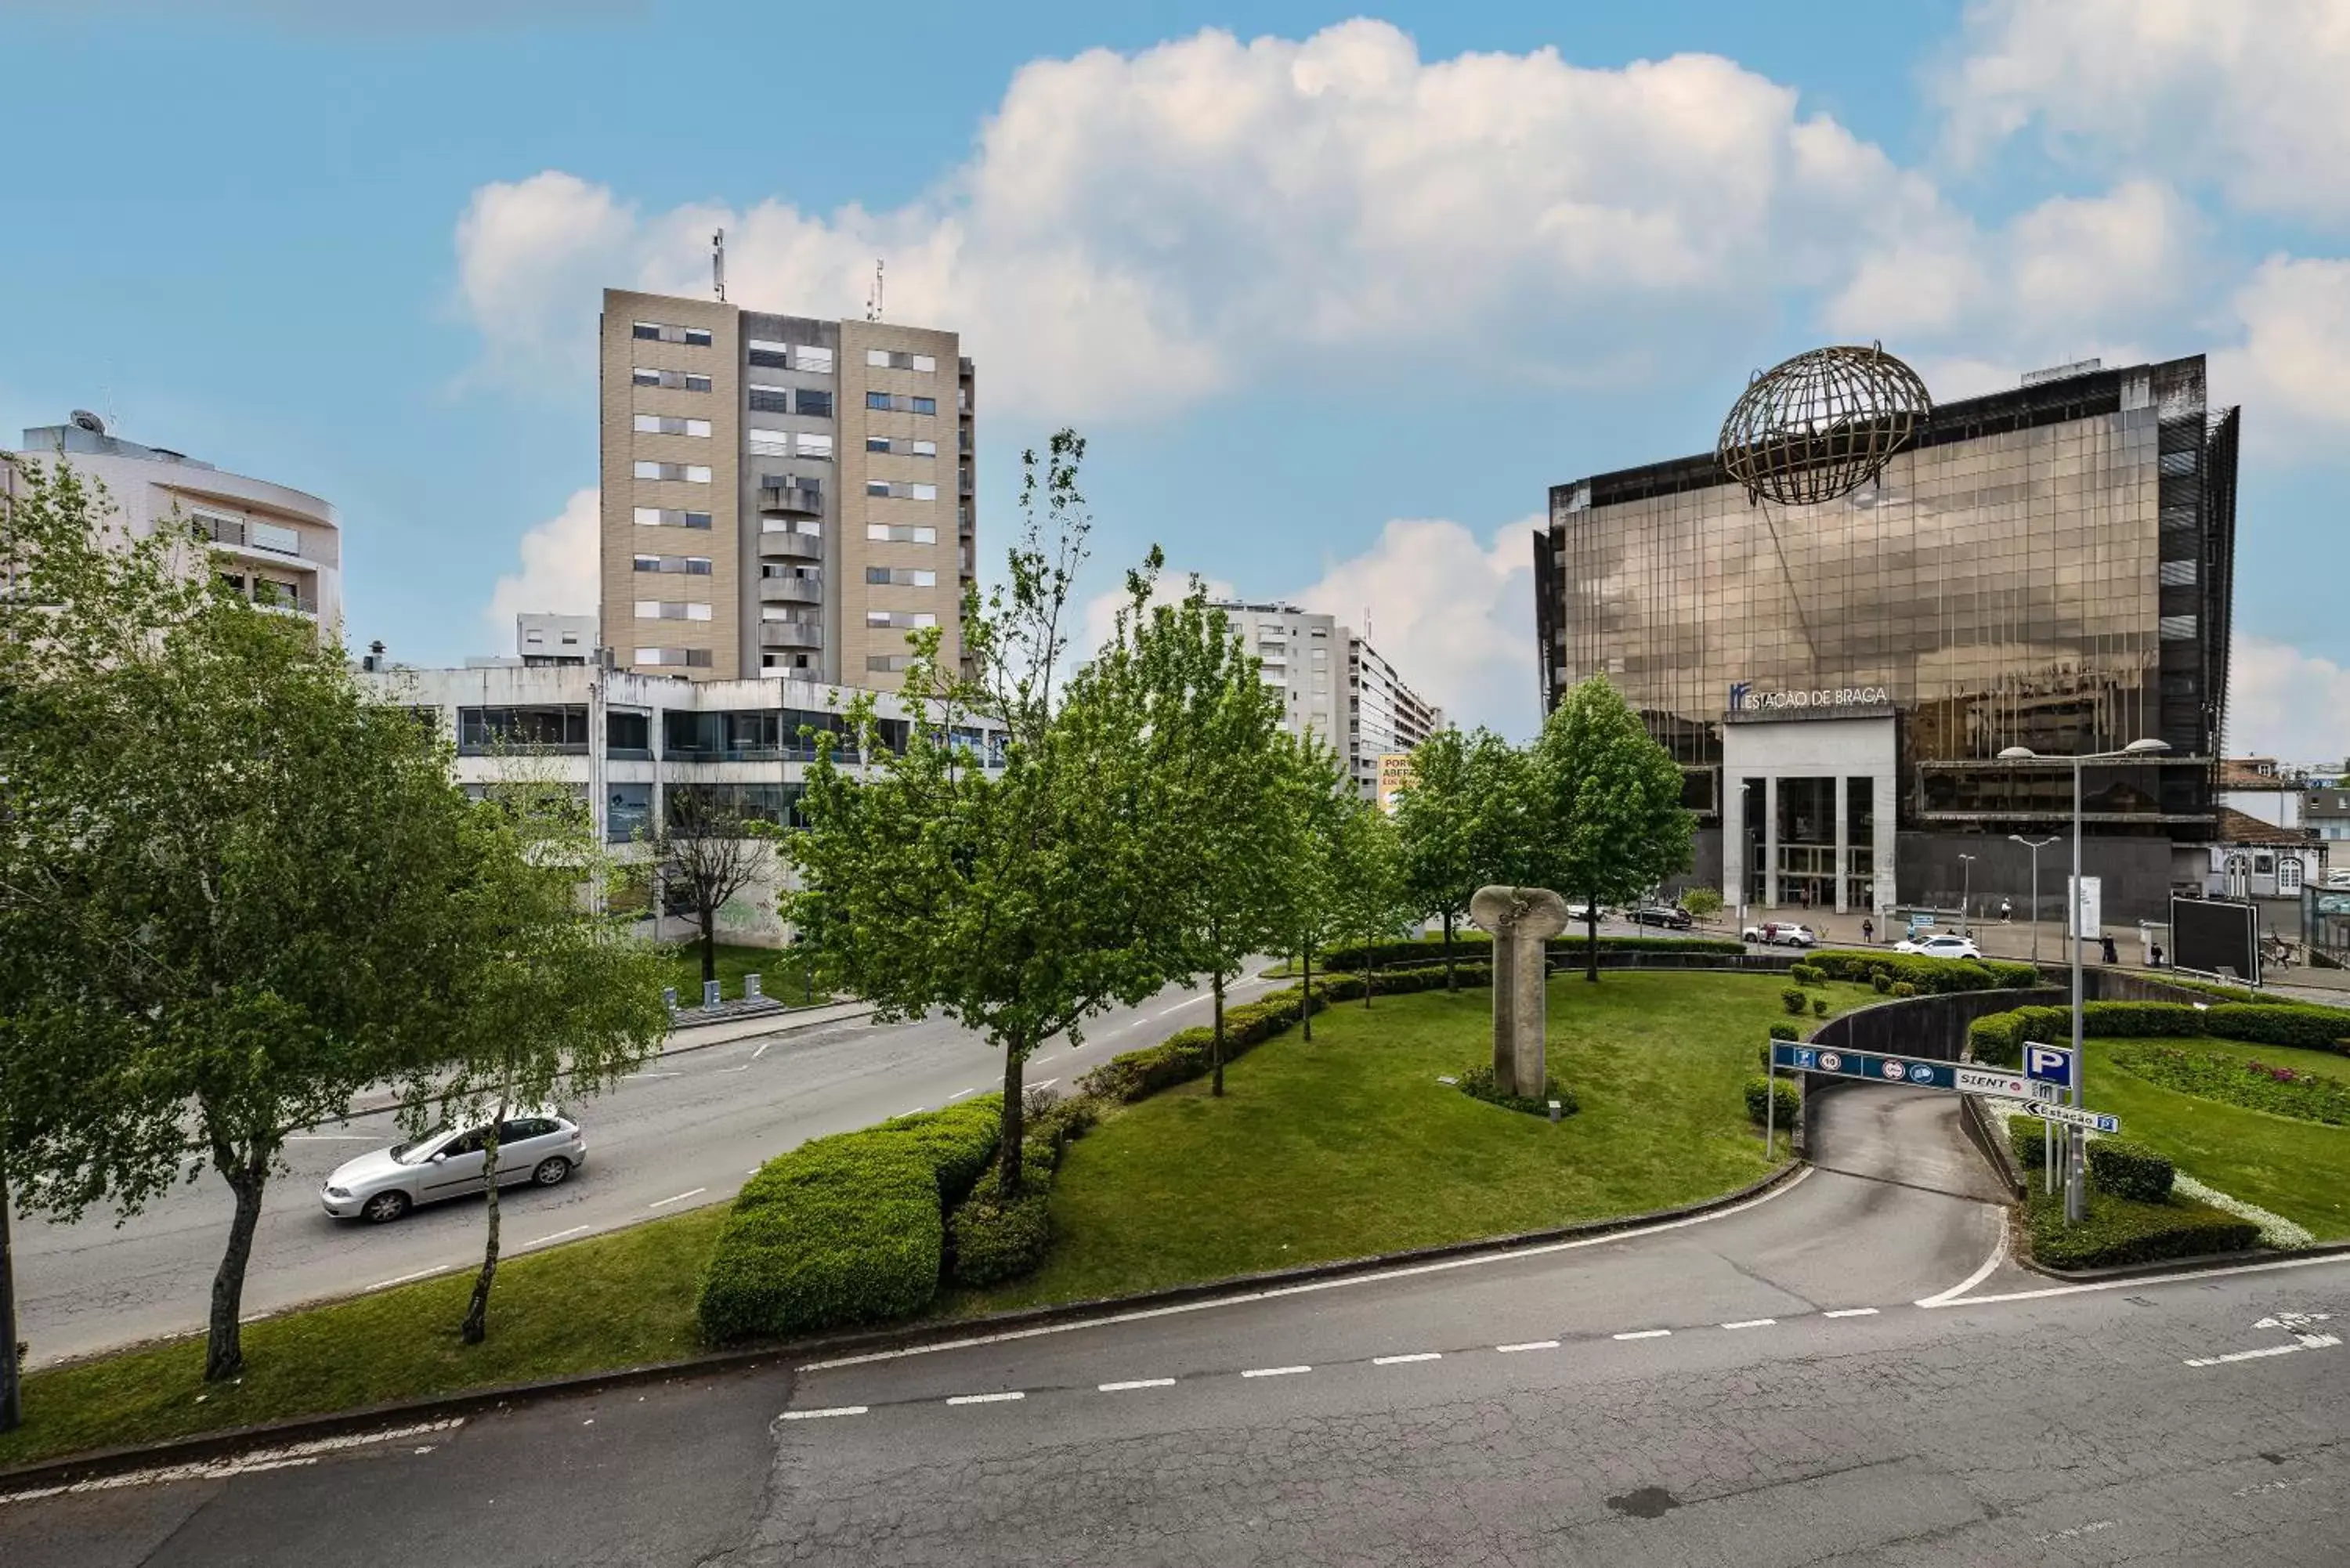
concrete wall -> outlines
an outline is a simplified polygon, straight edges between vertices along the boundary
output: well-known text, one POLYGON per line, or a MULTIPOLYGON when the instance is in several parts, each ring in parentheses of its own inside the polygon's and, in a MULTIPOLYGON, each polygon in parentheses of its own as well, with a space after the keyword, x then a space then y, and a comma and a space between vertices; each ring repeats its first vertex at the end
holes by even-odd
POLYGON ((2025 1006, 2063 1005, 2070 1000, 2068 992, 2053 986, 2017 990, 2000 990, 1904 998, 1869 1006, 1829 1021, 1810 1035, 1810 1043, 1835 1049, 1948 1061, 1958 1061, 1966 1042, 1968 1027, 1976 1019, 2025 1006))

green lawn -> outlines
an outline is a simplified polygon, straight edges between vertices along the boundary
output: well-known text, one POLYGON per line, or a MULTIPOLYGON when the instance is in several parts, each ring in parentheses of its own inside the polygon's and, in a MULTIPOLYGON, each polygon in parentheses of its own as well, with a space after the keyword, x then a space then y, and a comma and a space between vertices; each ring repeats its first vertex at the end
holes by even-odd
POLYGON ((2126 1044, 2183 1047, 2350 1079, 2350 1059, 2326 1053, 2200 1038, 2137 1040, 2088 1039, 2084 1077, 2086 1104, 2121 1117, 2124 1137, 2145 1143, 2171 1158, 2179 1169, 2224 1193, 2295 1220, 2322 1241, 2350 1239, 2350 1130, 2214 1102, 2150 1084, 2113 1064, 2111 1052, 2126 1044))
POLYGON ((491 1304, 489 1338, 481 1346, 464 1347, 456 1334, 473 1286, 471 1271, 246 1325, 242 1336, 248 1368, 241 1384, 209 1387, 201 1381, 204 1345, 199 1336, 84 1364, 28 1374, 24 1386, 24 1426, 0 1437, 0 1466, 92 1449, 156 1441, 296 1416, 330 1412, 476 1387, 676 1359, 702 1350, 692 1311, 698 1278, 725 1211, 723 1206, 703 1209, 502 1262, 491 1304))
MULTIPOLYGON (((743 975, 750 972, 761 973, 763 992, 768 996, 794 1005, 802 1002, 804 981, 790 950, 724 943, 716 944, 715 965, 723 1000, 732 1002, 742 998, 743 975)), ((699 943, 689 942, 667 948, 667 972, 660 984, 676 987, 680 1007, 690 1008, 700 1005, 702 983, 699 943)), ((825 1000, 820 992, 815 1000, 825 1000)))
MULTIPOLYGON (((1436 1080, 1490 1058, 1490 991, 1424 992, 1335 1007, 1316 1018, 1310 1045, 1293 1029, 1228 1067, 1226 1097, 1211 1100, 1203 1082, 1164 1093, 1118 1112, 1071 1147, 1052 1199, 1055 1247, 1042 1272, 1028 1280, 951 1302, 965 1312, 1122 1293, 1295 1264, 1526 1231, 1686 1203, 1732 1189, 1767 1173, 1761 1136, 1746 1118, 1742 1095, 1770 1023, 1784 1019, 1780 975, 1609 971, 1597 986, 1566 975, 1551 981, 1549 1065, 1581 1100, 1581 1113, 1556 1125, 1478 1102, 1436 1080)), ((1814 987, 1839 1012, 1879 999, 1865 985, 1814 987)))

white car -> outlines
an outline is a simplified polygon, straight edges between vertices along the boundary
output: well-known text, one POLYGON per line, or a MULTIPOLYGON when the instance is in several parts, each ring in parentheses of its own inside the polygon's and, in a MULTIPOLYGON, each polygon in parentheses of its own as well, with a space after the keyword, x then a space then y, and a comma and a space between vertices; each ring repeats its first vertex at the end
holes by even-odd
MULTIPOLYGON (((339 1220, 362 1219, 377 1224, 396 1221, 417 1205, 484 1192, 486 1125, 439 1128, 421 1138, 360 1156, 337 1168, 324 1182, 319 1198, 327 1214, 339 1220)), ((501 1187, 525 1182, 543 1187, 559 1186, 585 1163, 587 1152, 579 1126, 549 1107, 516 1112, 500 1125, 498 1180, 501 1187)))
POLYGON ((1893 945, 1896 952, 1933 958, 1981 960, 1984 955, 1970 939, 1950 933, 1938 933, 1919 940, 1900 941, 1893 945))
POLYGON ((1748 942, 1767 945, 1782 945, 1807 948, 1814 946, 1817 940, 1814 931, 1801 923, 1771 921, 1747 927, 1742 933, 1742 940, 1748 942))

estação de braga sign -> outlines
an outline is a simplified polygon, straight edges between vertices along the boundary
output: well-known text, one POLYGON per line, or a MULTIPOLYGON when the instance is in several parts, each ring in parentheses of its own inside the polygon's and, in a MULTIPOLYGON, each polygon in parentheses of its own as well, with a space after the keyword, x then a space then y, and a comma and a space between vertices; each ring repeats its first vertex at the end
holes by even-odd
POLYGON ((1876 686, 1829 689, 1757 691, 1750 682, 1737 682, 1729 688, 1729 712, 1737 713, 1829 710, 1884 706, 1890 701, 1887 688, 1876 686))

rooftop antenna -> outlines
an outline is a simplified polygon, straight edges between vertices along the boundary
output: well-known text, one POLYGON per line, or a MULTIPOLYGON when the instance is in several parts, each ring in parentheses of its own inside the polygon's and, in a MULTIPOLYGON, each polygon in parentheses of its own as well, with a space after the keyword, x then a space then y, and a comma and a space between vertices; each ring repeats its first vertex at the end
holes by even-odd
POLYGON ((880 322, 883 318, 884 273, 884 262, 877 257, 872 288, 868 296, 867 316, 868 322, 880 322))
POLYGON ((724 230, 721 228, 714 232, 712 242, 712 268, 713 288, 717 301, 723 303, 726 297, 724 269, 724 230))

